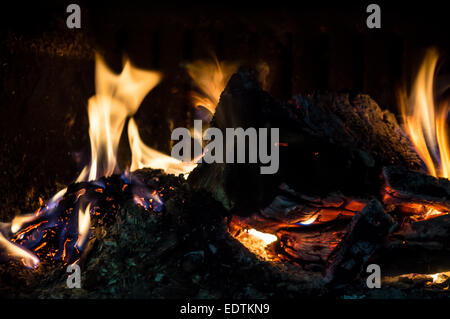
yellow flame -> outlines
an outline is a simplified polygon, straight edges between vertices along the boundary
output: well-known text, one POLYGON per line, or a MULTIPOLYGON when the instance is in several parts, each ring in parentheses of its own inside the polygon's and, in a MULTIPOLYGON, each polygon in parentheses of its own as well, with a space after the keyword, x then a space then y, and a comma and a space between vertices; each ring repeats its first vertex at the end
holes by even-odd
POLYGON ((427 53, 418 73, 409 96, 405 92, 401 92, 400 99, 400 107, 407 131, 419 155, 425 164, 430 175, 437 177, 442 177, 449 178, 450 166, 450 146, 448 142, 448 134, 447 117, 449 110, 448 104, 444 104, 436 116, 436 107, 434 102, 433 87, 435 71, 438 60, 438 52, 434 49, 430 49, 427 53), (435 158, 439 153, 439 159, 435 158))
POLYGON ((213 61, 204 61, 200 60, 187 65, 187 70, 190 76, 196 85, 201 91, 203 93, 192 92, 192 101, 195 107, 202 106, 209 110, 213 114, 215 113, 215 109, 219 101, 220 96, 233 73, 235 73, 237 69, 237 65, 232 63, 220 62, 215 57, 213 61))
POLYGON ((77 247, 82 247, 89 233, 90 223, 90 211, 91 203, 89 203, 85 208, 85 209, 80 208, 78 212, 78 234, 79 232, 77 243, 77 247))
POLYGON ((16 244, 9 241, 0 233, 0 245, 5 251, 8 256, 13 259, 20 260, 26 267, 31 268, 35 268, 39 265, 39 261, 38 257, 26 249, 16 244))
POLYGON ((126 119, 137 111, 142 101, 149 91, 159 83, 161 79, 161 75, 156 72, 139 69, 131 65, 130 61, 126 59, 122 72, 118 75, 113 73, 106 65, 102 58, 96 54, 95 84, 96 82, 96 95, 89 99, 88 104, 89 128, 89 132, 91 147, 91 160, 90 167, 86 166, 78 178, 76 182, 94 180, 102 176, 109 176, 114 173, 117 165, 117 149, 126 119))
POLYGON ((439 284, 443 283, 448 280, 449 276, 450 276, 450 272, 443 272, 441 273, 437 273, 428 275, 432 278, 433 282, 433 284, 439 284))
POLYGON ((181 174, 187 174, 193 170, 197 165, 195 162, 184 162, 170 156, 166 155, 151 148, 144 144, 141 139, 139 134, 137 125, 133 119, 130 119, 128 126, 128 132, 129 142, 132 153, 132 158, 130 171, 134 171, 141 168, 150 167, 156 169, 163 169, 166 173, 178 175, 181 174))
POLYGON ((266 233, 260 232, 254 229, 249 229, 247 233, 261 240, 266 246, 277 240, 277 237, 274 235, 266 233))

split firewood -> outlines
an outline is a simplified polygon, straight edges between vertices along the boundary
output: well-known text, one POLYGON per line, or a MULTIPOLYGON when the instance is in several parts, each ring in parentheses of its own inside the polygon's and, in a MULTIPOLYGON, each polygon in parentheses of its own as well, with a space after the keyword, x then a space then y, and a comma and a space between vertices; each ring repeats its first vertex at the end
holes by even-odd
POLYGON ((377 255, 375 262, 379 263, 385 275, 398 275, 406 273, 421 273, 430 274, 450 270, 450 216, 448 214, 420 221, 411 221, 406 222, 396 231, 391 234, 388 239, 386 244, 377 255))
POLYGON ((378 248, 384 244, 390 233, 394 230, 397 225, 391 216, 385 212, 380 202, 376 200, 371 200, 366 206, 361 213, 356 213, 347 229, 345 236, 332 253, 329 258, 325 281, 330 284, 338 284, 343 282, 347 282, 355 278, 362 270, 364 266, 377 250, 378 248))
POLYGON ((415 171, 399 167, 384 167, 382 174, 384 184, 381 190, 384 204, 388 206, 389 210, 397 208, 403 213, 414 215, 425 219, 433 215, 438 215, 450 212, 450 180, 443 178, 438 178, 415 171))
POLYGON ((305 226, 302 228, 296 228, 292 230, 280 230, 276 233, 279 240, 279 247, 277 250, 289 260, 304 263, 314 263, 324 265, 333 251, 345 235, 347 230, 348 220, 339 219, 334 221, 322 224, 318 224, 309 226, 305 226))
POLYGON ((382 110, 369 96, 360 94, 353 96, 347 93, 326 93, 320 92, 309 96, 297 96, 294 103, 280 104, 266 92, 261 89, 252 72, 242 69, 232 76, 219 101, 211 126, 219 129, 225 134, 226 128, 279 128, 279 171, 272 175, 260 175, 261 164, 235 163, 202 163, 189 175, 189 183, 196 188, 203 188, 209 191, 233 213, 243 215, 249 215, 270 204, 277 194, 279 185, 285 183, 298 192, 305 194, 312 194, 322 197, 334 192, 341 192, 351 197, 358 197, 379 192, 381 167, 388 165, 399 165, 411 168, 419 168, 419 160, 417 155, 392 114, 382 110))
POLYGON ((310 196, 298 193, 291 189, 285 183, 280 186, 280 192, 268 206, 249 216, 244 216, 234 215, 231 221, 234 225, 238 225, 242 228, 254 228, 259 231, 274 234, 281 229, 305 228, 304 226, 312 224, 323 224, 338 219, 350 219, 355 213, 361 211, 365 206, 368 200, 359 198, 350 198, 339 193, 333 193, 322 198, 317 196, 310 196))

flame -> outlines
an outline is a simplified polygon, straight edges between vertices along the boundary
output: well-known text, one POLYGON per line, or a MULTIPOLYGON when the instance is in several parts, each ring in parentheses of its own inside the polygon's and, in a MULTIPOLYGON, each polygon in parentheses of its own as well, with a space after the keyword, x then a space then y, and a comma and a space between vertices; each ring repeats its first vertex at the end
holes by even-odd
POLYGON ((155 169, 163 169, 166 173, 175 175, 184 174, 185 177, 198 165, 193 162, 184 162, 170 156, 166 155, 151 148, 144 144, 141 139, 139 133, 138 128, 134 120, 131 118, 128 124, 128 132, 129 142, 132 153, 132 157, 130 171, 134 171, 146 167, 151 167, 155 169))
POLYGON ((308 225, 312 224, 318 219, 319 215, 320 214, 316 214, 306 220, 298 223, 298 224, 303 225, 308 225))
POLYGON ((91 150, 91 161, 90 166, 85 167, 78 178, 76 182, 95 180, 103 176, 109 176, 113 174, 117 165, 117 159, 116 155, 120 139, 127 117, 132 116, 138 109, 142 101, 149 91, 159 83, 161 79, 161 75, 156 72, 139 69, 131 65, 129 60, 125 60, 123 71, 118 75, 113 73, 106 65, 102 58, 96 54, 95 83, 96 81, 96 95, 89 99, 88 104, 89 126, 89 131, 91 150))
MULTIPOLYGON (((106 65, 100 55, 95 56, 95 73, 96 95, 88 100, 89 132, 91 151, 91 162, 81 172, 75 182, 89 182, 90 187, 99 186, 93 190, 101 194, 106 187, 101 178, 110 176, 117 171, 117 152, 120 139, 127 119, 135 114, 144 98, 152 88, 156 86, 162 78, 158 72, 142 70, 132 66, 129 60, 125 60, 121 74, 114 74, 106 65)), ((78 206, 78 214, 72 214, 73 208, 59 207, 59 202, 67 192, 67 188, 58 192, 44 205, 40 201, 40 208, 33 214, 16 216, 8 227, 13 236, 9 240, 0 232, 0 247, 5 254, 12 258, 21 259, 25 266, 35 268, 39 263, 39 258, 26 249, 32 247, 39 257, 44 256, 61 259, 69 263, 75 248, 79 253, 89 237, 91 218, 91 206, 95 205, 96 200, 88 197, 86 188, 82 188, 74 194, 73 204, 78 206), (47 237, 59 237, 48 245, 47 237), (44 248, 51 252, 43 252, 44 248), (76 230, 77 236, 73 236, 76 230)), ((178 174, 190 172, 197 165, 193 163, 185 163, 149 148, 140 139, 136 122, 131 118, 128 125, 129 140, 132 151, 132 161, 131 170, 147 167, 164 169, 168 173, 178 174)), ((135 202, 156 212, 162 211, 163 203, 157 190, 148 188, 143 182, 136 179, 132 181, 126 170, 121 177, 125 183, 121 190, 125 190, 130 184, 135 202)), ((108 196, 105 200, 114 200, 108 196)))
POLYGON ((213 61, 197 61, 186 66, 188 73, 196 85, 201 90, 201 94, 196 92, 192 92, 192 101, 195 107, 203 106, 213 114, 215 113, 215 109, 219 101, 220 97, 233 73, 237 72, 237 65, 233 63, 219 62, 215 56, 213 61))
POLYGON ((270 234, 261 232, 254 229, 242 228, 238 227, 244 231, 239 231, 234 234, 231 233, 233 237, 241 243, 245 247, 251 252, 263 260, 268 261, 274 261, 278 258, 274 254, 267 249, 267 246, 277 240, 277 236, 270 234))
POLYGON ((266 246, 277 240, 277 237, 274 235, 266 233, 260 232, 254 229, 250 229, 246 232, 251 235, 261 240, 264 244, 266 246))
POLYGON ((0 233, 0 246, 6 251, 6 255, 11 258, 19 260, 23 263, 25 267, 30 268, 37 268, 39 264, 39 258, 35 255, 26 249, 16 244, 9 241, 4 237, 2 233, 0 233))
POLYGON ((430 49, 427 53, 418 73, 409 96, 404 91, 400 93, 400 103, 401 111, 407 131, 419 155, 423 161, 430 175, 437 177, 441 177, 450 178, 450 145, 448 139, 448 133, 447 117, 449 110, 449 103, 442 103, 437 111, 434 100, 433 90, 433 86, 436 66, 438 61, 438 54, 436 50, 430 49))
POLYGON ((450 272, 443 272, 441 273, 437 273, 428 275, 432 278, 432 283, 435 284, 440 284, 446 282, 450 276, 450 272))
POLYGON ((80 208, 78 212, 78 238, 76 246, 79 248, 83 247, 84 244, 87 238, 89 233, 90 223, 90 211, 91 203, 88 203, 85 209, 84 210, 80 208))
POLYGON ((64 188, 58 192, 47 202, 46 206, 42 209, 38 209, 35 213, 31 214, 21 215, 14 217, 14 218, 11 223, 11 232, 14 234, 22 228, 24 224, 30 223, 31 222, 35 220, 40 216, 41 216, 43 212, 53 209, 66 192, 68 188, 64 188))

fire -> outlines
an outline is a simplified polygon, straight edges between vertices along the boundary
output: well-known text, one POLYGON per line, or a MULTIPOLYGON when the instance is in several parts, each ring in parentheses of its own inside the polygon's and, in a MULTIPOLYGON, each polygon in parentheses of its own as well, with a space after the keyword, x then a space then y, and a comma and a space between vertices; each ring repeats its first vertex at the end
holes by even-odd
POLYGON ((418 73, 409 96, 403 91, 400 96, 400 101, 401 111, 407 131, 419 155, 423 161, 430 175, 437 177, 441 177, 450 178, 450 144, 448 138, 449 131, 448 130, 447 117, 450 110, 448 102, 442 103, 436 107, 434 99, 433 86, 436 67, 438 60, 438 54, 436 50, 430 49, 427 53, 418 73))
POLYGON ((312 224, 318 219, 319 215, 320 214, 316 214, 304 221, 299 223, 301 225, 308 225, 312 224))
POLYGON ((275 260, 276 257, 271 254, 267 251, 266 247, 277 240, 277 237, 274 235, 258 231, 252 228, 253 229, 243 229, 234 235, 233 236, 245 247, 251 252, 264 260, 271 261, 275 260))
POLYGON ((265 233, 260 232, 254 229, 249 229, 247 233, 261 240, 264 244, 266 246, 277 240, 277 238, 276 236, 271 234, 265 233))
POLYGON ((8 257, 12 259, 16 259, 21 261, 25 267, 30 268, 37 268, 39 264, 39 258, 35 255, 26 249, 20 246, 9 241, 0 233, 0 246, 5 252, 8 257))
POLYGON ((446 282, 450 276, 450 272, 443 272, 441 273, 437 273, 429 275, 432 279, 432 284, 440 284, 446 282))
POLYGON ((45 206, 46 207, 38 209, 34 214, 32 214, 22 215, 14 217, 14 218, 11 223, 11 233, 15 234, 18 231, 26 224, 31 222, 35 220, 40 216, 46 211, 55 207, 60 199, 61 199, 66 192, 68 188, 64 188, 64 189, 56 193, 48 202, 45 206))
POLYGON ((196 85, 201 91, 202 95, 196 92, 192 92, 192 101, 195 107, 203 106, 213 114, 215 113, 215 109, 219 101, 221 93, 223 92, 228 81, 237 70, 237 65, 232 63, 220 62, 215 57, 213 62, 209 61, 198 61, 187 65, 187 70, 190 76, 196 85))
POLYGON ((87 238, 89 233, 90 223, 90 211, 91 203, 88 203, 85 209, 79 209, 78 220, 78 233, 79 233, 77 242, 76 244, 77 248, 81 249, 83 246, 87 238))
POLYGON ((90 166, 86 166, 76 181, 88 181, 95 180, 103 176, 109 176, 113 174, 117 167, 117 150, 120 139, 127 117, 132 116, 138 109, 142 101, 149 91, 159 83, 161 79, 161 75, 156 72, 139 69, 131 65, 129 60, 125 60, 123 71, 118 75, 113 73, 106 65, 102 58, 96 54, 95 84, 96 82, 96 95, 89 99, 88 105, 89 125, 90 123, 89 131, 91 150, 91 161, 90 166))
MULTIPOLYGON (((73 256, 74 251, 80 252, 89 238, 92 208, 97 204, 97 199, 88 194, 89 189, 101 196, 106 192, 105 180, 118 171, 117 154, 119 142, 127 119, 135 114, 144 98, 161 80, 161 75, 157 72, 139 69, 132 65, 129 60, 125 60, 123 70, 119 75, 111 71, 100 56, 95 56, 95 79, 96 95, 88 100, 89 132, 91 151, 91 163, 84 168, 75 182, 86 182, 76 193, 66 194, 68 189, 63 189, 53 196, 46 204, 40 203, 40 208, 33 214, 18 216, 14 218, 10 226, 10 234, 0 232, 0 252, 13 259, 20 260, 28 267, 34 268, 39 265, 39 257, 49 257, 69 262, 73 256), (27 250, 32 249, 37 255, 27 250)), ((128 127, 129 138, 132 154, 132 170, 150 166, 163 169, 168 173, 180 174, 190 172, 196 164, 182 162, 149 148, 140 139, 137 126, 133 119, 130 119, 128 127)), ((134 199, 137 204, 157 212, 162 209, 163 203, 156 189, 150 189, 138 179, 134 178, 126 170, 121 177, 123 184, 122 191, 127 191, 129 185, 134 199)), ((114 199, 106 196, 106 201, 114 199)))
POLYGON ((157 151, 149 147, 143 143, 140 137, 137 126, 134 120, 130 119, 128 126, 128 132, 129 142, 132 152, 132 158, 130 170, 131 172, 146 167, 151 167, 155 169, 163 169, 166 173, 178 175, 183 173, 185 177, 198 165, 194 162, 183 162, 177 159, 157 151))

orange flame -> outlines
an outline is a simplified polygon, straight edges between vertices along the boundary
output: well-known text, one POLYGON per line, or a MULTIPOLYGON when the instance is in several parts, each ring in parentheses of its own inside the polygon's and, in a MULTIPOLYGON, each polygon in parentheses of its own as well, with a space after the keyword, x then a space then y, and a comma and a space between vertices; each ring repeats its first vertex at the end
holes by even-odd
POLYGON ((219 101, 221 94, 225 88, 227 83, 232 75, 237 69, 237 65, 232 63, 220 62, 215 57, 213 62, 209 61, 197 61, 186 66, 188 73, 198 88, 201 90, 202 94, 195 92, 192 93, 192 101, 195 107, 202 106, 209 110, 213 114, 215 113, 215 109, 219 101))
POLYGON ((120 139, 127 117, 131 116, 136 112, 147 93, 160 82, 161 78, 160 74, 156 72, 139 69, 131 65, 129 60, 125 60, 123 71, 118 75, 113 73, 106 65, 102 58, 96 54, 96 67, 95 71, 96 95, 89 99, 88 106, 89 124, 90 122, 89 132, 91 147, 91 161, 90 166, 85 167, 78 178, 76 182, 95 180, 102 176, 109 176, 113 174, 117 165, 117 159, 116 155, 120 139))
POLYGON ((408 97, 404 91, 400 93, 400 102, 401 110, 407 131, 419 155, 425 164, 430 175, 437 177, 441 177, 450 178, 450 145, 448 139, 448 133, 447 117, 449 110, 449 103, 443 103, 438 110, 436 115, 436 108, 434 100, 433 89, 435 71, 438 59, 438 54, 436 50, 430 49, 427 53, 415 80, 414 85, 408 97))

